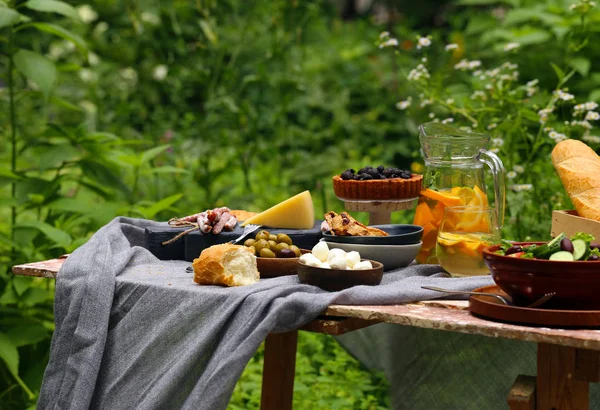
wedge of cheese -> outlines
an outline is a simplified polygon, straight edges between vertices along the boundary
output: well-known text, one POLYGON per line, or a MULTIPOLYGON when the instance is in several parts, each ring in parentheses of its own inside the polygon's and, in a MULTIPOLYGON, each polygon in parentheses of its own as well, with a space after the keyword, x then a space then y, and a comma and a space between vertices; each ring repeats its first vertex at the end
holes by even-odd
POLYGON ((288 199, 244 221, 242 226, 249 224, 256 224, 274 228, 305 229, 309 229, 313 227, 315 223, 313 201, 309 191, 305 191, 288 199))

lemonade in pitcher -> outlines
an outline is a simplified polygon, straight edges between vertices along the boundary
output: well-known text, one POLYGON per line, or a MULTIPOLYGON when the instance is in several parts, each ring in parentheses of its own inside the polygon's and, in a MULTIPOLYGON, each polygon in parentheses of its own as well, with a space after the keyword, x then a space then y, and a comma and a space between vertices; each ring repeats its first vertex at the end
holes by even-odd
POLYGON ((426 170, 424 181, 424 189, 421 191, 413 223, 424 227, 422 248, 416 258, 419 263, 439 263, 436 254, 436 241, 446 207, 466 206, 473 207, 488 207, 488 199, 484 182, 483 166, 486 165, 491 169, 494 182, 495 209, 497 225, 501 227, 503 222, 505 199, 505 191, 504 170, 502 162, 495 154, 487 150, 490 140, 490 135, 461 130, 448 124, 432 123, 421 124, 419 137, 426 170))
POLYGON ((414 224, 422 226, 424 228, 422 241, 423 243, 420 251, 416 258, 417 262, 422 263, 439 263, 436 253, 436 242, 440 226, 444 213, 445 207, 466 206, 477 206, 488 207, 488 196, 476 185, 473 187, 455 187, 449 190, 437 191, 429 188, 422 190, 416 210, 414 220, 414 224))

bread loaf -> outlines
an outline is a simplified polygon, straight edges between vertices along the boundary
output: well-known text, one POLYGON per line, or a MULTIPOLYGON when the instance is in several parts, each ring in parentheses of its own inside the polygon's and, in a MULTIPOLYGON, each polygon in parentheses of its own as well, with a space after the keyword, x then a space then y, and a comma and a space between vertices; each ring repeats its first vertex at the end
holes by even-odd
POLYGON ((560 177, 562 182, 574 205, 579 215, 585 218, 600 221, 600 158, 591 148, 581 141, 569 139, 557 144, 552 152, 552 162, 560 177))
POLYGON ((250 249, 244 246, 225 244, 215 245, 203 250, 198 258, 193 260, 194 276, 194 281, 199 284, 208 285, 241 286, 258 282, 260 278, 257 268, 256 257, 250 249))

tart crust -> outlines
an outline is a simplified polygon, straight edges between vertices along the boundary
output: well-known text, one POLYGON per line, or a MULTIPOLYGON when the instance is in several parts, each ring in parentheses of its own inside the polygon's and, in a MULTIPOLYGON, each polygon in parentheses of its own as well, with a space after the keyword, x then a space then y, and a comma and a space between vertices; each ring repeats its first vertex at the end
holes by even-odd
POLYGON ((423 176, 419 174, 413 174, 412 178, 406 179, 398 178, 388 179, 359 181, 355 180, 343 180, 340 175, 333 176, 333 186, 336 196, 342 199, 353 200, 398 200, 414 198, 418 198, 422 185, 423 176))

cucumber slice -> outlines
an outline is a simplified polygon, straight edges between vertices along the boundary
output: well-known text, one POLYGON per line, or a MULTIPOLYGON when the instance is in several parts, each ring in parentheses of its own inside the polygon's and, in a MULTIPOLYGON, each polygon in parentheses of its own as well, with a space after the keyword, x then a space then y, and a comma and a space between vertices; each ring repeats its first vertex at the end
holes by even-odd
POLYGON ((557 252, 561 251, 560 243, 565 237, 564 233, 561 233, 550 241, 532 250, 532 252, 535 257, 541 259, 548 259, 552 255, 557 252))
POLYGON ((565 251, 558 251, 560 252, 553 253, 549 258, 549 260, 556 261, 574 261, 575 259, 573 254, 569 252, 565 251))
POLYGON ((585 241, 580 239, 575 239, 577 240, 572 241, 574 250, 573 251, 573 256, 575 260, 585 260, 589 254, 590 252, 589 246, 585 241))

